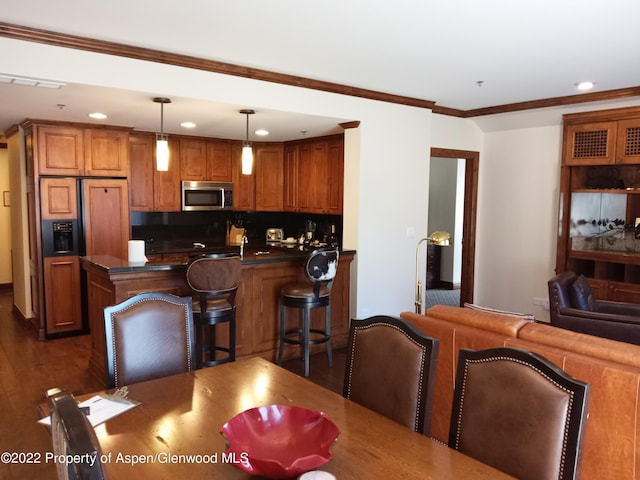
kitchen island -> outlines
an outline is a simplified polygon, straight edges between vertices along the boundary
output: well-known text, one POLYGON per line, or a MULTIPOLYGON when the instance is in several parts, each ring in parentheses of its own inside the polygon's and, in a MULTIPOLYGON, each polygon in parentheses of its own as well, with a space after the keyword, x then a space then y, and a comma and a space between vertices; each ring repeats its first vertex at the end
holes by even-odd
MULTIPOLYGON (((302 267, 310 251, 270 245, 257 248, 246 248, 242 262, 242 278, 236 299, 236 357, 259 356, 271 361, 276 359, 279 342, 279 293, 282 286, 293 281, 306 280, 302 267)), ((191 292, 184 279, 187 262, 186 258, 181 258, 135 263, 109 256, 87 256, 80 259, 87 278, 88 317, 92 340, 89 371, 102 381, 106 381, 104 325, 103 309, 107 306, 119 303, 140 293, 155 291, 165 292, 180 296, 189 296, 191 292)), ((331 295, 332 347, 342 347, 347 345, 349 324, 350 270, 355 250, 341 251, 338 268, 331 295)), ((312 313, 312 324, 321 327, 324 323, 324 309, 312 313)), ((299 348, 288 346, 285 350, 285 358, 300 356, 299 348)), ((286 318, 292 322, 298 320, 293 310, 286 318)), ((317 350, 324 350, 324 345, 317 345, 317 350)))

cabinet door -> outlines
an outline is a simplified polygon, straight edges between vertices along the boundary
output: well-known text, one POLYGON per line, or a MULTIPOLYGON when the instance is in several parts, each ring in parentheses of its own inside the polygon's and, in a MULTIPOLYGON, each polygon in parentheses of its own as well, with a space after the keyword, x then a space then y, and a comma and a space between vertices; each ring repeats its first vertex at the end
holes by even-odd
POLYGON ((193 140, 186 140, 182 139, 180 142, 180 180, 203 181, 207 179, 207 144, 205 141, 193 140))
POLYGON ((158 171, 154 169, 154 211, 166 212, 177 211, 181 211, 181 194, 180 171, 179 145, 177 141, 169 138, 169 169, 165 172, 158 171))
POLYGON ((618 163, 627 164, 640 164, 640 119, 635 119, 631 120, 623 120, 618 122, 618 139, 616 151, 616 159, 618 163))
POLYGON ((573 125, 569 125, 565 128, 564 147, 564 154, 563 158, 566 165, 603 165, 615 163, 615 150, 616 144, 617 122, 612 121, 608 122, 603 122, 573 125))
POLYGON ((128 242, 130 235, 128 188, 127 179, 88 179, 83 181, 84 225, 86 255, 107 255, 126 260, 128 256, 128 242))
POLYGON ((77 219, 77 182, 75 178, 40 178, 41 219, 77 219))
POLYGON ((129 142, 130 150, 130 173, 129 177, 130 187, 130 207, 131 211, 153 211, 154 205, 154 161, 155 139, 150 136, 130 136, 129 142))
POLYGON ((78 330, 82 329, 82 322, 80 294, 80 265, 78 256, 63 256, 65 257, 43 258, 45 292, 46 324, 46 331, 47 335, 78 330))
POLYGON ((284 178, 283 207, 284 211, 297 211, 298 205, 297 199, 298 195, 298 146, 286 146, 284 152, 284 178))
POLYGON ((241 163, 242 145, 238 143, 232 145, 232 159, 233 161, 232 168, 234 188, 234 211, 240 211, 255 210, 255 161, 252 174, 248 175, 243 175, 241 171, 241 163))
POLYGON ((327 196, 327 213, 332 214, 343 214, 344 182, 344 143, 342 140, 329 142, 327 155, 328 169, 327 196))
POLYGON ((62 175, 84 175, 84 138, 82 129, 70 127, 52 126, 37 126, 37 148, 36 146, 38 171, 39 174, 62 175))
POLYGON ((229 142, 217 141, 207 143, 207 179, 212 181, 229 182, 233 182, 231 145, 229 142))
POLYGON ((312 143, 311 148, 307 172, 304 173, 307 177, 306 184, 309 191, 309 213, 326 213, 328 209, 328 165, 327 161, 328 149, 328 142, 324 142, 312 143))
POLYGON ((85 175, 92 176, 127 177, 129 174, 129 143, 128 132, 124 131, 104 129, 86 129, 84 132, 84 139, 85 151, 84 155, 85 171, 85 175))
POLYGON ((256 211, 283 211, 283 184, 284 178, 283 149, 283 145, 270 145, 268 146, 258 146, 255 150, 255 169, 256 179, 255 181, 256 211))

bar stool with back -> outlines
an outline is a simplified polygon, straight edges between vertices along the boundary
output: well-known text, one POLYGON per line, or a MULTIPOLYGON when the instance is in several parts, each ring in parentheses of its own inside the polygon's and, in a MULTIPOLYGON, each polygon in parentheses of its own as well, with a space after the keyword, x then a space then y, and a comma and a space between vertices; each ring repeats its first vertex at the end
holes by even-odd
POLYGON ((304 274, 310 282, 286 284, 281 290, 280 303, 280 339, 278 361, 278 365, 282 364, 285 343, 301 345, 304 365, 304 375, 309 376, 309 350, 311 345, 326 343, 327 354, 330 368, 333 363, 330 339, 331 335, 331 309, 330 300, 331 288, 337 271, 339 256, 338 249, 315 249, 308 257, 304 265, 304 274), (286 314, 287 308, 302 309, 302 326, 287 329, 286 314), (325 307, 325 324, 324 329, 311 328, 311 309, 325 307))
POLYGON ((196 360, 197 368, 212 366, 228 362, 235 361, 236 333, 236 304, 235 299, 241 276, 241 258, 236 254, 205 254, 193 259, 188 263, 186 271, 186 283, 196 295, 193 304, 196 344, 196 360), (218 338, 217 325, 228 323, 228 344, 223 345, 218 344, 218 338), (218 352, 227 353, 222 358, 218 358, 218 352))

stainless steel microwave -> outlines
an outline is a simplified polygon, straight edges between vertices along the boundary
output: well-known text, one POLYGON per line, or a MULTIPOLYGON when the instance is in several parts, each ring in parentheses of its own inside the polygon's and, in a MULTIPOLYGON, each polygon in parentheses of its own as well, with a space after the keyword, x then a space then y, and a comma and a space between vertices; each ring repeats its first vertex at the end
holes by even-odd
POLYGON ((233 183, 229 182, 193 181, 182 181, 182 194, 181 199, 183 211, 231 210, 233 209, 233 183))

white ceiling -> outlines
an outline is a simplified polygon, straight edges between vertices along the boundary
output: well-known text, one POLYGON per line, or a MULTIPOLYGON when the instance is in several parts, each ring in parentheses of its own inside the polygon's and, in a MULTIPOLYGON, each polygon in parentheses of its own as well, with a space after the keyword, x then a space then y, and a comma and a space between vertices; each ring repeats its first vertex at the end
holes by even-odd
MULTIPOLYGON (((178 3, 170 0, 111 0, 107 2, 24 0, 4 8, 0 20, 4 22, 155 49, 436 102, 440 106, 464 110, 577 94, 575 83, 586 80, 596 82, 595 92, 640 86, 640 33, 640 0, 614 0, 604 3, 593 0, 394 0, 324 0, 317 2, 294 0, 190 0, 178 3)), ((89 111, 102 110, 110 116, 104 123, 133 126, 137 129, 155 131, 159 125, 159 107, 149 108, 150 97, 157 96, 70 84, 59 90, 0 84, 0 132, 25 118, 51 118, 86 122, 89 111), (56 104, 66 105, 61 111, 56 104)), ((244 131, 238 136, 239 109, 248 105, 215 105, 196 99, 175 99, 165 110, 165 131, 240 139, 244 131), (199 124, 198 130, 187 132, 174 126, 185 119, 199 124)), ((301 130, 313 131, 313 136, 340 131, 335 123, 346 120, 296 116, 281 112, 261 112, 251 118, 251 130, 263 126, 274 133, 268 140, 284 140, 302 137, 301 130)))

